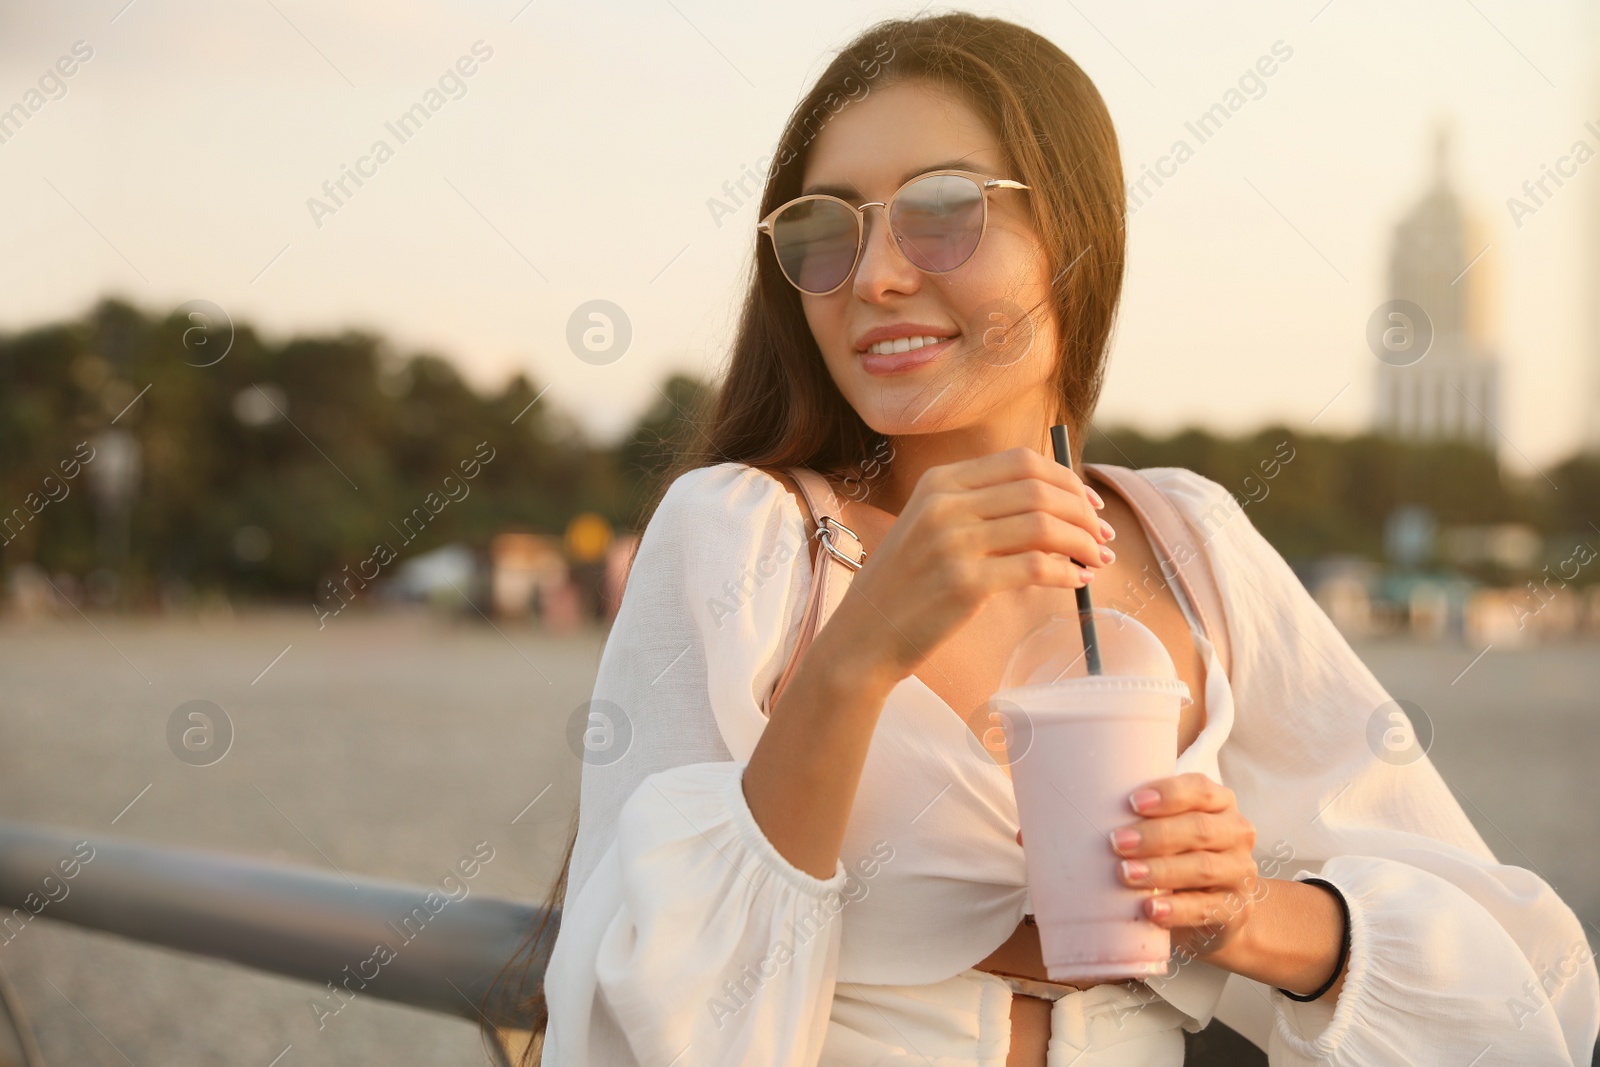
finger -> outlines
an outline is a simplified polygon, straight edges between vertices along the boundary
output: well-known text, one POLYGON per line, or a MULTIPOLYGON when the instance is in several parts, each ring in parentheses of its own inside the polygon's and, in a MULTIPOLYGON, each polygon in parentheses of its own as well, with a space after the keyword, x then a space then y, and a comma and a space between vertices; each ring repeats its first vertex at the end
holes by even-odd
POLYGON ((991 594, 1031 586, 1045 585, 1066 588, 1077 588, 1088 585, 1094 577, 1094 571, 1083 567, 1064 555, 1037 550, 986 558, 977 564, 981 569, 979 580, 986 592, 991 594))
POLYGON ((1232 790, 1200 772, 1187 773, 1153 780, 1133 791, 1129 798, 1130 809, 1146 816, 1168 815, 1191 810, 1222 812, 1236 806, 1236 796, 1232 790), (1157 799, 1151 803, 1139 804, 1140 795, 1145 789, 1157 793, 1157 799))
POLYGON ((1118 878, 1123 884, 1136 888, 1158 888, 1172 890, 1194 889, 1236 891, 1257 873, 1255 862, 1246 851, 1235 849, 1218 852, 1202 850, 1173 855, 1120 860, 1117 865, 1118 878))
POLYGON ((969 491, 967 497, 974 515, 982 519, 995 519, 1038 511, 1053 514, 1086 530, 1100 543, 1110 539, 1102 530, 1102 520, 1090 499, 1082 491, 1076 492, 1041 478, 1025 478, 1000 483, 969 491))
POLYGON ((1166 928, 1189 927, 1224 929, 1234 922, 1243 921, 1247 914, 1248 902, 1238 893, 1203 891, 1186 891, 1154 894, 1141 903, 1143 914, 1153 922, 1166 928), (1164 902, 1168 910, 1163 914, 1154 914, 1161 907, 1156 902, 1164 902))
POLYGON ((1254 845, 1254 826, 1236 812, 1220 813, 1189 811, 1172 815, 1146 819, 1112 831, 1111 847, 1119 856, 1143 858, 1176 855, 1196 850, 1223 851, 1242 847, 1247 853, 1254 845), (1132 830, 1138 835, 1137 839, 1121 845, 1114 837, 1120 830, 1132 830))
POLYGON ((1035 449, 1020 446, 1014 448, 934 468, 928 472, 941 487, 953 489, 976 489, 1004 482, 1030 478, 1042 479, 1076 495, 1084 495, 1086 487, 1077 473, 1035 449))
POLYGON ((1109 562, 1102 556, 1102 547, 1096 539, 1082 528, 1046 512, 1034 511, 986 522, 974 527, 971 534, 980 550, 989 555, 1005 555, 1035 550, 1065 555, 1082 566, 1100 567, 1109 562))

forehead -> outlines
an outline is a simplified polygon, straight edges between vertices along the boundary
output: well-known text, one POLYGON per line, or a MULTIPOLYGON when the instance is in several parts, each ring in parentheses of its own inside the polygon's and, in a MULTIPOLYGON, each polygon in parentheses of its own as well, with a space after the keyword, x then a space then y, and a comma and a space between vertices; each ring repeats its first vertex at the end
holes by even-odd
POLYGON ((830 192, 851 199, 884 198, 911 176, 932 169, 968 169, 997 176, 1004 165, 998 140, 983 118, 966 102, 948 90, 925 81, 905 81, 874 90, 827 120, 813 143, 803 179, 803 193, 830 192))

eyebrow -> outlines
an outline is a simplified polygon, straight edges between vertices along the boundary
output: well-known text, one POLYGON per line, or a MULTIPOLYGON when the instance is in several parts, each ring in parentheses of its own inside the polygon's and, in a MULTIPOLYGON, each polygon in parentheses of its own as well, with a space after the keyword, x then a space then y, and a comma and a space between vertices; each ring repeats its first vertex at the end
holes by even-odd
MULTIPOLYGON (((982 168, 975 167, 968 159, 954 159, 913 168, 902 176, 898 185, 903 185, 918 175, 933 171, 946 170, 970 170, 982 173, 982 168)), ((815 195, 820 194, 836 196, 846 200, 857 200, 862 199, 860 192, 851 184, 847 182, 842 184, 814 183, 804 188, 801 195, 815 195)))

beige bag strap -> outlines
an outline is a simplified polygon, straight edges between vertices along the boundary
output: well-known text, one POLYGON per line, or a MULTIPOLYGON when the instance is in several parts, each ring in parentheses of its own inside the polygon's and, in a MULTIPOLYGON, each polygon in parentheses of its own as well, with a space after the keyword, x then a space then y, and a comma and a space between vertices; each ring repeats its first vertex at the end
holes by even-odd
POLYGON ((1156 552, 1163 579, 1176 577, 1196 615, 1204 633, 1215 649, 1225 675, 1232 677, 1231 649, 1220 590, 1202 545, 1196 540, 1193 529, 1174 505, 1145 474, 1136 469, 1105 464, 1084 464, 1086 469, 1116 489, 1138 516, 1156 552))
POLYGON ((826 478, 809 468, 791 467, 786 470, 795 480, 806 506, 808 539, 817 543, 812 559, 812 586, 794 649, 767 702, 768 710, 790 680, 801 658, 817 632, 840 602, 854 572, 865 560, 865 553, 855 533, 838 521, 841 508, 826 478))

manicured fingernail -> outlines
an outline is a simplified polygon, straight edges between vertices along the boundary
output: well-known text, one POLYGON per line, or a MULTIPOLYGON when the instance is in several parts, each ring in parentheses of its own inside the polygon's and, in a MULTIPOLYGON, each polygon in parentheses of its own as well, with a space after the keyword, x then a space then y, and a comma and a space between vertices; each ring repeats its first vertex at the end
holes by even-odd
POLYGON ((1129 859, 1124 859, 1120 864, 1124 878, 1130 881, 1140 881, 1145 879, 1149 872, 1148 865, 1141 861, 1129 859))
POLYGON ((1085 490, 1088 497, 1096 509, 1103 509, 1105 505, 1104 501, 1098 493, 1091 487, 1085 485, 1085 490))
POLYGON ((1110 564, 1115 560, 1116 556, 1113 550, 1106 546, 1101 546, 1100 553, 1100 558, 1103 564, 1110 564))
POLYGON ((1142 813, 1157 804, 1160 799, 1160 794, 1155 790, 1148 788, 1139 788, 1129 795, 1130 804, 1135 812, 1142 813))
POLYGON ((1128 828, 1123 828, 1112 832, 1110 838, 1113 849, 1120 853, 1127 849, 1137 847, 1141 840, 1141 836, 1138 831, 1128 828))
POLYGON ((1169 901, 1160 897, 1151 897, 1148 907, 1152 918, 1159 918, 1168 915, 1171 911, 1171 905, 1169 901))
POLYGON ((1105 520, 1101 518, 1100 525, 1102 534, 1107 541, 1114 540, 1116 536, 1114 528, 1105 520))
POLYGON ((1092 570, 1085 568, 1081 568, 1084 582, 1087 583, 1092 581, 1094 577, 1094 573, 1092 570))

